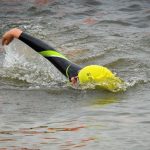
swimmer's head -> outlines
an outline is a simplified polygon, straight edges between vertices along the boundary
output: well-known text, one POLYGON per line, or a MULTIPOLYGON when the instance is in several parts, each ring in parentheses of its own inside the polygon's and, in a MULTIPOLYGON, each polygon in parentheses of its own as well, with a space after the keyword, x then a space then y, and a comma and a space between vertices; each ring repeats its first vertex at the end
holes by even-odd
POLYGON ((122 81, 117 77, 108 69, 105 67, 97 65, 89 65, 91 66, 87 66, 80 70, 78 74, 79 81, 80 85, 91 84, 91 83, 97 85, 98 85, 103 88, 112 91, 117 88, 118 84, 122 83, 122 81))
POLYGON ((82 84, 92 82, 98 82, 102 80, 103 78, 114 77, 114 74, 109 70, 105 67, 96 65, 89 65, 91 66, 87 66, 80 70, 78 74, 79 80, 81 85, 82 84))

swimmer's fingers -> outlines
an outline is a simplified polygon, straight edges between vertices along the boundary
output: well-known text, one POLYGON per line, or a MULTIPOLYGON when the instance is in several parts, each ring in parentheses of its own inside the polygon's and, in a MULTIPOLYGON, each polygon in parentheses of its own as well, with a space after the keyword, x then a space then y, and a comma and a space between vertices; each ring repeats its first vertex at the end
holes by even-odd
POLYGON ((3 35, 2 41, 2 45, 7 45, 15 38, 19 38, 19 37, 23 31, 19 29, 15 28, 14 28, 10 30, 3 35))
POLYGON ((6 32, 3 36, 2 39, 2 45, 7 45, 14 39, 13 35, 10 34, 6 32))
POLYGON ((73 86, 77 85, 78 77, 76 76, 77 77, 72 77, 71 80, 72 85, 75 85, 73 86))

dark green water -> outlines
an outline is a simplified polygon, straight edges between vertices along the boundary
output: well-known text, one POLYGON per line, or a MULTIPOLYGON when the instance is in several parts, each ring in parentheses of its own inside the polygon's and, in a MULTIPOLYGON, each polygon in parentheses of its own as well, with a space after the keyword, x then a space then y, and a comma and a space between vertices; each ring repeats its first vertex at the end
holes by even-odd
POLYGON ((113 93, 101 90, 75 89, 66 83, 66 79, 48 62, 28 47, 19 41, 15 40, 12 44, 5 48, 0 45, 0 150, 16 150, 33 149, 48 150, 52 149, 65 150, 72 150, 76 149, 85 150, 97 150, 101 149, 106 150, 149 150, 150 128, 150 91, 150 25, 150 0, 110 0, 106 1, 102 0, 57 0, 30 0, 26 1, 16 0, 11 1, 5 0, 0 0, 0 36, 9 29, 17 26, 32 35, 45 41, 55 47, 70 59, 76 63, 82 66, 93 64, 103 65, 115 72, 128 83, 128 87, 125 92, 117 93, 113 93))

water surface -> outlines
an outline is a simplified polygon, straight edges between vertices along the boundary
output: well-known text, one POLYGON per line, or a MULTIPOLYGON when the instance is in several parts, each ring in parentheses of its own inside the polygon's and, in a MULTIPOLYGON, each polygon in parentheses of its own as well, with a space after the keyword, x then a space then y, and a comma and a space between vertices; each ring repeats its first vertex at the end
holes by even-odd
POLYGON ((74 62, 82 66, 93 64, 104 65, 110 69, 128 83, 128 87, 125 92, 113 93, 101 90, 84 89, 84 90, 72 88, 64 77, 48 62, 24 44, 17 40, 4 49, 0 44, 0 149, 12 150, 33 149, 47 150, 52 149, 69 150, 76 149, 85 150, 98 149, 111 150, 121 149, 126 150, 149 150, 150 128, 150 97, 149 91, 150 87, 150 54, 149 50, 150 46, 150 0, 110 0, 106 1, 102 0, 83 0, 79 1, 71 0, 30 0, 26 1, 16 0, 11 1, 5 0, 0 0, 0 36, 9 29, 17 26, 32 35, 43 40, 55 47, 74 62))

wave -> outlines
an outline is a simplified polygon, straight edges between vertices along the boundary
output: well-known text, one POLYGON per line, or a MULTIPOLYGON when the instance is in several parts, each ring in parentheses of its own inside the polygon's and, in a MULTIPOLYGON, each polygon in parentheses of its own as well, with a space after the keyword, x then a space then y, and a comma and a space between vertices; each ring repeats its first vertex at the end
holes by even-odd
POLYGON ((129 26, 132 25, 128 22, 127 22, 120 20, 104 20, 100 21, 97 23, 101 25, 102 24, 113 24, 125 26, 129 26))
POLYGON ((142 9, 140 5, 136 4, 134 4, 129 6, 128 6, 124 8, 118 9, 121 11, 129 12, 134 11, 140 11, 142 9))
MULTIPOLYGON (((51 87, 60 89, 61 88, 73 88, 81 90, 96 89, 99 85, 95 85, 89 84, 91 85, 73 87, 71 84, 68 84, 67 80, 61 75, 51 63, 35 52, 28 47, 23 44, 20 41, 16 40, 9 46, 5 47, 6 52, 5 57, 2 68, 0 70, 0 78, 1 88, 33 88, 31 89, 38 88, 51 88, 51 87)), ((142 84, 149 82, 149 80, 147 76, 139 70, 138 71, 138 72, 133 73, 134 69, 134 68, 141 69, 138 67, 140 62, 136 59, 136 60, 128 58, 119 58, 115 61, 112 61, 107 64, 105 64, 106 67, 111 68, 118 68, 120 71, 120 76, 122 73, 122 77, 124 81, 124 84, 120 85, 118 90, 116 91, 125 91, 130 87, 134 87, 135 85, 142 84), (120 65, 121 66, 124 66, 125 69, 121 69, 120 65), (132 76, 134 77, 130 77, 130 73, 132 76)), ((89 61, 93 60, 98 59, 104 55, 105 54, 101 54, 101 55, 92 56, 85 61, 89 61)), ((84 58, 81 60, 77 60, 82 62, 86 59, 84 58)))
POLYGON ((54 66, 41 56, 32 50, 27 46, 24 45, 24 44, 17 40, 14 40, 10 45, 5 47, 5 58, 3 61, 3 66, 0 72, 1 76, 1 77, 6 78, 16 79, 27 82, 28 83, 44 85, 48 85, 55 81, 64 81, 65 78, 58 72, 54 66))

